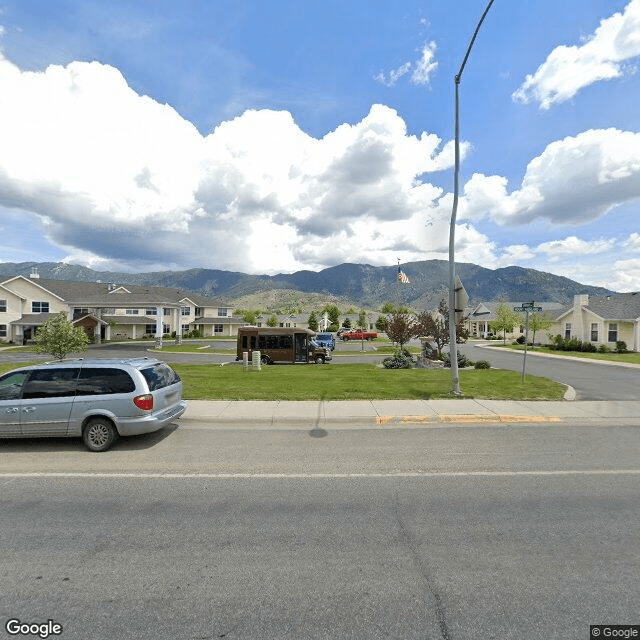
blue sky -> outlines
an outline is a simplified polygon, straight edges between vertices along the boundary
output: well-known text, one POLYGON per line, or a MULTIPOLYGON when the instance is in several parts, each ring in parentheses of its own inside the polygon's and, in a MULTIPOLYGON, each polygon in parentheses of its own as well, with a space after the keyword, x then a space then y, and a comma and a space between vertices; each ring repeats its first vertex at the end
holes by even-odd
MULTIPOLYGON (((344 262, 379 264, 446 258, 453 183, 453 80, 486 1, 354 2, 105 0, 0 0, 0 261, 64 261, 98 268, 137 271, 204 267, 263 273, 316 270, 344 262)), ((621 291, 640 290, 640 73, 640 0, 540 0, 530 3, 495 0, 474 46, 460 85, 462 150, 461 195, 456 236, 456 259, 495 268, 514 264, 548 271, 621 291)))

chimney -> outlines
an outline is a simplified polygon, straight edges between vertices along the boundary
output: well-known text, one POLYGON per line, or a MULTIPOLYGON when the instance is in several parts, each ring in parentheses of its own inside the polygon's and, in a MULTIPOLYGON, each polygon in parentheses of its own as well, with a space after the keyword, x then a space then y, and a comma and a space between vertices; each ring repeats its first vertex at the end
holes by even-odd
POLYGON ((32 267, 30 277, 32 279, 39 279, 40 276, 39 276, 37 267, 33 266, 35 267, 32 267))

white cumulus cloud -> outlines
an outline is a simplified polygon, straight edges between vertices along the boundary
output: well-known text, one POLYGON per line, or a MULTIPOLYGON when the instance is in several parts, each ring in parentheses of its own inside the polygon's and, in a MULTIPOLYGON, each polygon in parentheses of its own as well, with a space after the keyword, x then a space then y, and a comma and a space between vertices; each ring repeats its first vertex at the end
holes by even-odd
POLYGON ((443 239, 425 228, 425 218, 443 192, 424 177, 451 166, 454 146, 432 134, 410 135, 402 118, 391 108, 376 104, 359 123, 344 124, 319 139, 302 132, 288 111, 251 110, 203 135, 170 106, 134 92, 117 69, 97 62, 74 62, 66 66, 53 65, 41 72, 24 72, 0 54, 0 206, 34 215, 48 240, 82 263, 134 268, 206 266, 255 272, 274 272, 305 268, 320 268, 343 260, 393 264, 400 250, 404 259, 420 259, 443 239))
POLYGON ((577 224, 598 218, 616 206, 640 198, 640 133, 609 129, 605 130, 591 130, 549 144, 543 152, 528 164, 521 186, 509 194, 505 177, 476 174, 465 184, 459 211, 460 219, 475 220, 490 217, 497 223, 510 225, 525 224, 539 218, 547 219, 556 224, 577 224))
POLYGON ((548 109, 553 105, 569 100, 585 87, 599 81, 620 77, 624 71, 624 63, 640 55, 640 0, 631 0, 622 13, 617 13, 601 21, 600 25, 592 36, 579 46, 560 46, 553 50, 535 73, 526 77, 525 81, 513 95, 513 100, 525 103, 537 101, 542 109, 548 109))

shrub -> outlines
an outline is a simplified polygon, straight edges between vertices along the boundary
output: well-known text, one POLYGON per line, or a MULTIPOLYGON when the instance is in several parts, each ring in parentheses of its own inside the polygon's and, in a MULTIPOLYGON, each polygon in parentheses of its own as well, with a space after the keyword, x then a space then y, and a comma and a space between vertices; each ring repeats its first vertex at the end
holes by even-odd
POLYGON ((622 341, 617 341, 616 344, 616 352, 619 353, 626 353, 627 351, 627 347, 626 342, 622 341))
POLYGON ((399 369, 404 368, 408 369, 413 367, 414 361, 408 350, 404 349, 397 349, 393 356, 384 359, 382 363, 385 368, 390 369, 399 369))
POLYGON ((474 368, 477 369, 490 369, 491 367, 491 363, 485 360, 475 361, 474 368))
MULTIPOLYGON (((463 368, 469 366, 473 366, 474 363, 468 359, 465 355, 458 351, 457 353, 458 367, 463 368)), ((448 352, 443 355, 443 361, 445 367, 451 367, 450 358, 450 353, 448 352)))
POLYGON ((524 345, 526 339, 524 335, 520 335, 515 341, 517 344, 524 345))
POLYGON ((601 353, 610 353, 611 351, 611 350, 607 345, 603 344, 598 347, 598 352, 601 353))

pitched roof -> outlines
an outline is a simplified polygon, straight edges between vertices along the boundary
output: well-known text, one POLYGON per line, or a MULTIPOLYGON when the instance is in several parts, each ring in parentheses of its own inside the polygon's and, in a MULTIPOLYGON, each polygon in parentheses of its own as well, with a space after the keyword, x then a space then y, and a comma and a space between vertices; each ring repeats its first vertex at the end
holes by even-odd
POLYGON ((634 292, 630 293, 615 294, 604 296, 589 296, 588 303, 586 309, 606 320, 634 321, 640 318, 640 293, 634 292))
MULTIPOLYGON (((184 300, 188 300, 201 307, 229 306, 196 293, 176 288, 127 284, 113 289, 113 284, 102 282, 87 282, 37 278, 31 279, 23 276, 24 280, 31 282, 70 304, 107 307, 118 306, 125 304, 154 306, 159 304, 178 305, 184 300)), ((0 276, 0 285, 16 278, 16 276, 0 276)))

